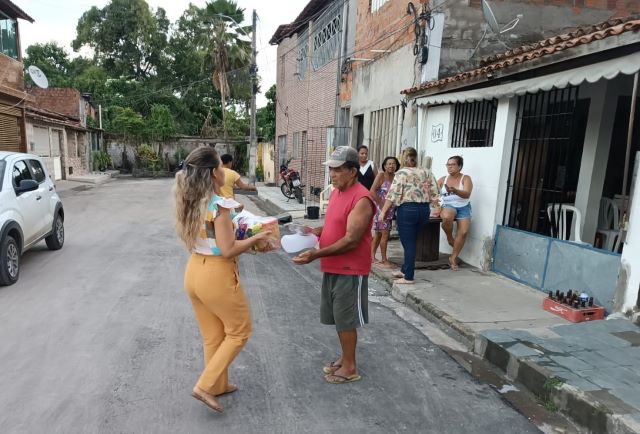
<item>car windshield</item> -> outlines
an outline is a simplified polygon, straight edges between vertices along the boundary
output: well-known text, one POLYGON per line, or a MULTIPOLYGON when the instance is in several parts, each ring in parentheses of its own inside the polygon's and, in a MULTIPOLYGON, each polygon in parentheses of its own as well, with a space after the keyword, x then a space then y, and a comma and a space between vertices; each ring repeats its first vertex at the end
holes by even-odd
POLYGON ((3 160, 0 160, 0 191, 2 191, 4 175, 4 171, 6 164, 7 163, 3 160))

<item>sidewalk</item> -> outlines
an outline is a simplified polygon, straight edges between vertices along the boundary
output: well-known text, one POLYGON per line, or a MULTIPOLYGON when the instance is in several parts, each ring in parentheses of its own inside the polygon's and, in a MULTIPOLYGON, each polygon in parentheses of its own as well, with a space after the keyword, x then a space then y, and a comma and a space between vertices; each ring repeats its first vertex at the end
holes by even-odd
MULTIPOLYGON (((374 265, 373 274, 388 283, 393 297, 411 307, 424 316, 441 324, 454 336, 472 348, 474 352, 500 369, 512 380, 528 389, 549 409, 562 411, 580 425, 595 433, 640 433, 640 327, 627 320, 605 320, 574 324, 541 309, 544 293, 493 273, 481 271, 464 265, 456 272, 446 269, 425 269, 423 264, 419 264, 413 285, 396 285, 390 271, 374 265)), ((389 247, 389 259, 396 264, 402 263, 402 250, 399 241, 391 240, 389 247)))
POLYGON ((274 215, 282 213, 287 213, 291 214, 292 218, 304 218, 306 211, 305 204, 299 204, 296 199, 287 199, 282 193, 279 186, 277 187, 269 187, 262 183, 255 183, 258 190, 258 197, 264 204, 266 209, 269 213, 274 215))
MULTIPOLYGON (((508 378, 532 392, 547 409, 561 411, 592 433, 640 433, 640 327, 627 320, 605 320, 574 324, 542 309, 542 302, 547 294, 490 272, 484 272, 462 264, 457 273, 445 268, 447 257, 443 255, 438 263, 417 263, 414 285, 395 285, 389 269, 384 269, 374 265, 372 274, 387 285, 393 297, 442 327, 443 330, 463 343, 471 350, 504 372, 508 378)), ((259 187, 259 198, 272 198, 276 207, 286 200, 277 188, 259 187)), ((394 264, 401 264, 403 252, 399 240, 390 240, 388 255, 394 264)), ((305 221, 314 226, 322 225, 322 220, 305 221)))

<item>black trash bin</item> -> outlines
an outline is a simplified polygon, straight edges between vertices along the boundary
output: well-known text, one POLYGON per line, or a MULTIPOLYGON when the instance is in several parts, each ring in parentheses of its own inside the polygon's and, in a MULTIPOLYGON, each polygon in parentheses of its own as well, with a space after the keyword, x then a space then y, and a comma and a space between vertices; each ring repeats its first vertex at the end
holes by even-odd
POLYGON ((308 206, 307 209, 307 218, 311 220, 319 219, 320 209, 318 206, 308 206))

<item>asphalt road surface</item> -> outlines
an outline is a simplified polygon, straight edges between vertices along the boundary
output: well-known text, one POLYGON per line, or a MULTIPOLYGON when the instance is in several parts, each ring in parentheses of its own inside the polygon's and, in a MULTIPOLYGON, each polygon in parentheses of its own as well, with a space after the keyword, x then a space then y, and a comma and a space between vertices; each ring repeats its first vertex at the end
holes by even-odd
POLYGON ((295 267, 285 253, 244 255, 241 261, 242 282, 252 307, 254 334, 232 366, 230 378, 241 390, 221 399, 226 412, 216 415, 189 395, 202 367, 202 352, 196 323, 182 284, 183 272, 188 256, 174 236, 170 180, 121 180, 90 189, 69 190, 62 194, 66 212, 66 244, 60 252, 49 252, 43 244, 25 255, 19 283, 0 289, 0 433, 346 433, 519 433, 538 432, 537 428, 502 400, 497 392, 476 380, 409 323, 381 304, 370 303, 370 324, 361 330, 358 351, 361 382, 335 386, 325 382, 320 368, 337 355, 338 345, 334 329, 319 323, 320 272, 317 266, 295 267))

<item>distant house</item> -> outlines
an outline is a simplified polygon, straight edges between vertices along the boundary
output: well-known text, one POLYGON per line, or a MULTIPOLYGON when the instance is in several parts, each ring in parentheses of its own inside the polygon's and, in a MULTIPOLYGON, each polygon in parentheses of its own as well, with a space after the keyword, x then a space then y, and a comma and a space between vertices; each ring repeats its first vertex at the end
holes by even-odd
POLYGON ((22 19, 32 23, 34 20, 16 5, 8 0, 0 0, 0 150, 23 152, 27 150, 26 141, 24 103, 32 100, 30 96, 25 92, 18 20, 22 19))
POLYGON ((26 111, 28 151, 42 156, 50 172, 56 180, 82 174, 87 171, 91 170, 91 153, 100 149, 102 141, 102 130, 92 127, 91 119, 96 119, 97 115, 88 95, 80 93, 77 89, 67 88, 59 88, 39 89, 35 88, 29 92, 36 98, 34 102, 27 105, 26 111))

